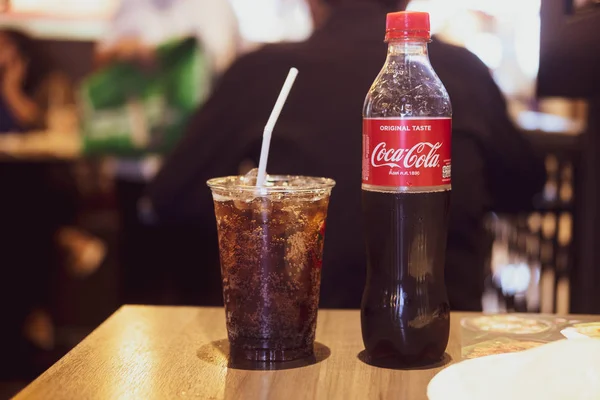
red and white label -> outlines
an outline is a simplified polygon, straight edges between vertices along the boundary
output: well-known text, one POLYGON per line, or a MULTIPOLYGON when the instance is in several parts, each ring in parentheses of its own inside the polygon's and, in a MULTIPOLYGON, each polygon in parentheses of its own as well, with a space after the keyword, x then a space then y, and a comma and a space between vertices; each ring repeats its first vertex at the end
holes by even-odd
POLYGON ((363 184, 384 187, 433 187, 451 185, 451 118, 427 119, 389 119, 365 118, 363 122, 363 184))

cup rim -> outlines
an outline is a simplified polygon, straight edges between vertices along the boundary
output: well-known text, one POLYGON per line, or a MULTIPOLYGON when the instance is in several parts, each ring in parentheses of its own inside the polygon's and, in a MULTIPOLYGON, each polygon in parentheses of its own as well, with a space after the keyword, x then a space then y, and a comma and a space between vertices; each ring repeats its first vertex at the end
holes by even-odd
MULTIPOLYGON (((299 175, 268 175, 267 183, 261 191, 263 193, 304 193, 322 190, 330 190, 337 184, 334 180, 330 178, 299 175), (296 179, 301 179, 307 181, 306 185, 299 186, 277 185, 276 182, 287 181, 292 181, 296 179)), ((242 184, 241 181, 242 175, 229 176, 213 178, 207 181, 207 184, 211 190, 233 190, 245 192, 256 192, 258 187, 242 184)))

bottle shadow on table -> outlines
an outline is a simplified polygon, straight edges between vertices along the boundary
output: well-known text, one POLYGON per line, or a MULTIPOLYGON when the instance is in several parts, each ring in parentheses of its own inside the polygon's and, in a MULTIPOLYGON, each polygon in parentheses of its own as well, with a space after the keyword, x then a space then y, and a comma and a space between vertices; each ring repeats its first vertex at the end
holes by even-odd
POLYGON ((208 343, 200 347, 197 351, 198 358, 204 362, 222 367, 233 369, 263 371, 284 370, 304 367, 316 364, 326 359, 331 355, 331 351, 328 347, 321 343, 315 341, 314 348, 314 355, 310 357, 304 358, 298 360, 281 362, 265 362, 245 360, 235 360, 230 357, 229 343, 227 339, 223 339, 208 343))
POLYGON ((441 360, 435 363, 421 364, 408 366, 397 360, 392 359, 376 360, 371 359, 365 349, 356 356, 359 360, 368 365, 381 368, 399 370, 424 370, 440 368, 446 366, 452 362, 452 357, 447 353, 445 353, 441 360))

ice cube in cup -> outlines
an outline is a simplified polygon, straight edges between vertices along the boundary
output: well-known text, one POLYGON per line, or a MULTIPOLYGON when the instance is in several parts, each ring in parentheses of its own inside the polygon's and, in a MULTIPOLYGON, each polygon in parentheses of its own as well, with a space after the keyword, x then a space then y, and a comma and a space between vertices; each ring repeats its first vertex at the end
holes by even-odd
POLYGON ((251 186, 256 186, 256 182, 258 173, 258 168, 253 168, 241 178, 241 182, 246 185, 251 186))

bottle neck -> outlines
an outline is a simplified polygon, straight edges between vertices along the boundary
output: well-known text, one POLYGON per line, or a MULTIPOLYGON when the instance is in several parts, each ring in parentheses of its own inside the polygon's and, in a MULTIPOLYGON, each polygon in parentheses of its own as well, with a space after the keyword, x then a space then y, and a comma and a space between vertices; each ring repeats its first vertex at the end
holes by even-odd
POLYGON ((388 59, 393 58, 407 56, 418 58, 423 58, 428 60, 428 41, 424 40, 390 40, 388 46, 388 50, 387 55, 388 59))

